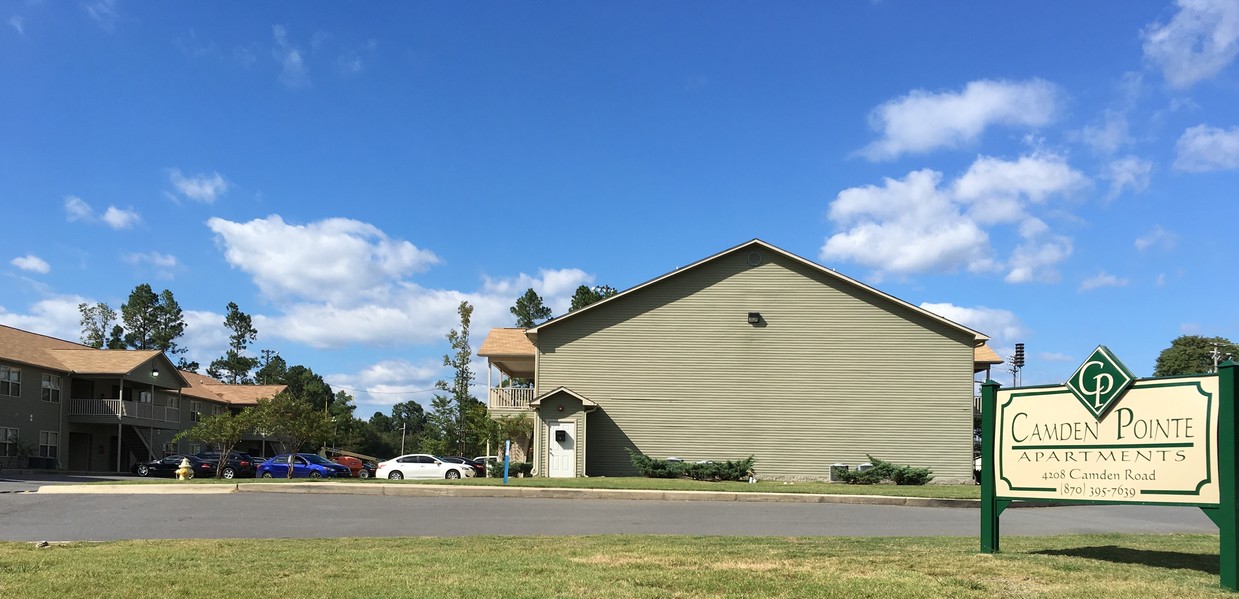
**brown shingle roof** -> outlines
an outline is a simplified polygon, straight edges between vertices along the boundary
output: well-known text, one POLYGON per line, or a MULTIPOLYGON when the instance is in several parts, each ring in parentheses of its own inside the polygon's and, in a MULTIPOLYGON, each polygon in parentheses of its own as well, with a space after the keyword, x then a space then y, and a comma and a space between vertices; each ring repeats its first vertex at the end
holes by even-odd
POLYGON ((536 349, 525 334, 525 328, 494 328, 488 334, 477 354, 482 357, 519 356, 525 356, 532 357, 536 355, 536 349))
POLYGON ((225 401, 233 405, 256 405, 258 400, 270 398, 286 389, 287 385, 241 385, 213 384, 204 387, 214 392, 225 401))
POLYGON ((89 348, 65 349, 48 350, 49 354, 61 364, 65 370, 80 374, 128 374, 149 360, 161 354, 158 350, 102 350, 89 348))
POLYGON ((55 370, 68 371, 48 350, 61 350, 88 349, 92 351, 97 351, 83 345, 29 332, 0 324, 0 360, 12 361, 55 370))
POLYGON ((995 352, 985 344, 974 347, 974 363, 979 364, 1000 364, 1005 361, 995 352))

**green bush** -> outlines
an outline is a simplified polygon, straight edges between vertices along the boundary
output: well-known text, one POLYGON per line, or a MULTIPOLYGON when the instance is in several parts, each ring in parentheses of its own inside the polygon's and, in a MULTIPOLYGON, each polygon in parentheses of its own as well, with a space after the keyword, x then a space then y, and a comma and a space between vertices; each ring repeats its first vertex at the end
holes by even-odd
POLYGON ((689 463, 651 458, 628 448, 630 459, 641 475, 652 478, 680 478, 685 477, 705 481, 747 481, 756 459, 752 455, 745 459, 737 461, 689 463))
POLYGON ((866 455, 873 467, 865 471, 841 471, 836 474, 840 481, 850 484, 881 484, 890 482, 899 485, 923 485, 929 482, 934 478, 931 469, 922 467, 914 467, 906 465, 898 465, 866 455))
MULTIPOLYGON (((509 477, 515 477, 519 475, 530 476, 532 468, 532 462, 522 462, 513 460, 509 462, 509 477)), ((490 460, 487 465, 488 476, 494 478, 503 478, 503 462, 498 460, 490 460)))

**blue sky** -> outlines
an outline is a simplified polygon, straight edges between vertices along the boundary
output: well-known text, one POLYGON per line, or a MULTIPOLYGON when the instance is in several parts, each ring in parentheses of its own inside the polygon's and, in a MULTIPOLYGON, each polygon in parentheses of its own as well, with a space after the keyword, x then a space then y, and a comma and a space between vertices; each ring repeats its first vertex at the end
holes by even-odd
MULTIPOLYGON (((490 327, 512 325, 508 306, 531 285, 561 314, 577 284, 606 284, 623 289, 756 237, 987 333, 1001 356, 1026 342, 1025 384, 1063 381, 1096 344, 1107 344, 1138 376, 1150 375, 1158 352, 1181 333, 1239 337, 1230 238, 1239 219, 1239 4, 1231 0, 1007 3, 841 2, 421 3, 162 3, 7 1, 0 6, 0 199, 9 217, 0 246, 0 323, 69 339, 79 338, 77 303, 103 301, 117 308, 139 282, 172 290, 187 314, 189 356, 205 364, 224 351, 223 311, 230 300, 255 317, 259 349, 274 349, 356 395, 360 415, 412 398, 428 403, 433 380, 449 376, 440 363, 461 299, 475 304, 474 349, 490 327)), ((897 352, 874 373, 918 357, 897 352)))

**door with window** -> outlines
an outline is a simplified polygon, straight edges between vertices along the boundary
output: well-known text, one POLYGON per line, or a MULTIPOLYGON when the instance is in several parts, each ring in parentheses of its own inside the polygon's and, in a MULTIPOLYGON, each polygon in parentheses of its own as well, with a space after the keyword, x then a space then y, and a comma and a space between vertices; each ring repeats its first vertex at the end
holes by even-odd
POLYGON ((558 421, 551 424, 549 430, 548 457, 548 477, 576 477, 575 443, 576 421, 558 421))

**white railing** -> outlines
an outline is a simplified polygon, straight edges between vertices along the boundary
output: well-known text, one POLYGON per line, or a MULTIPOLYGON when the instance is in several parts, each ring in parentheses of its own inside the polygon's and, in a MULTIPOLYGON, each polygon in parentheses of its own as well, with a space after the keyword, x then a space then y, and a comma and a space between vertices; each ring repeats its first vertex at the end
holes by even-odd
POLYGON ((142 402, 123 401, 118 399, 83 399, 78 398, 68 400, 68 415, 75 416, 91 416, 128 417, 167 422, 179 422, 180 418, 179 408, 158 405, 142 402))
POLYGON ((980 395, 975 395, 973 399, 974 416, 981 414, 982 399, 980 395))
POLYGON ((489 407, 501 409, 514 409, 521 410, 528 409, 530 403, 534 398, 534 388, 518 388, 506 387, 504 388, 489 388, 489 407))

